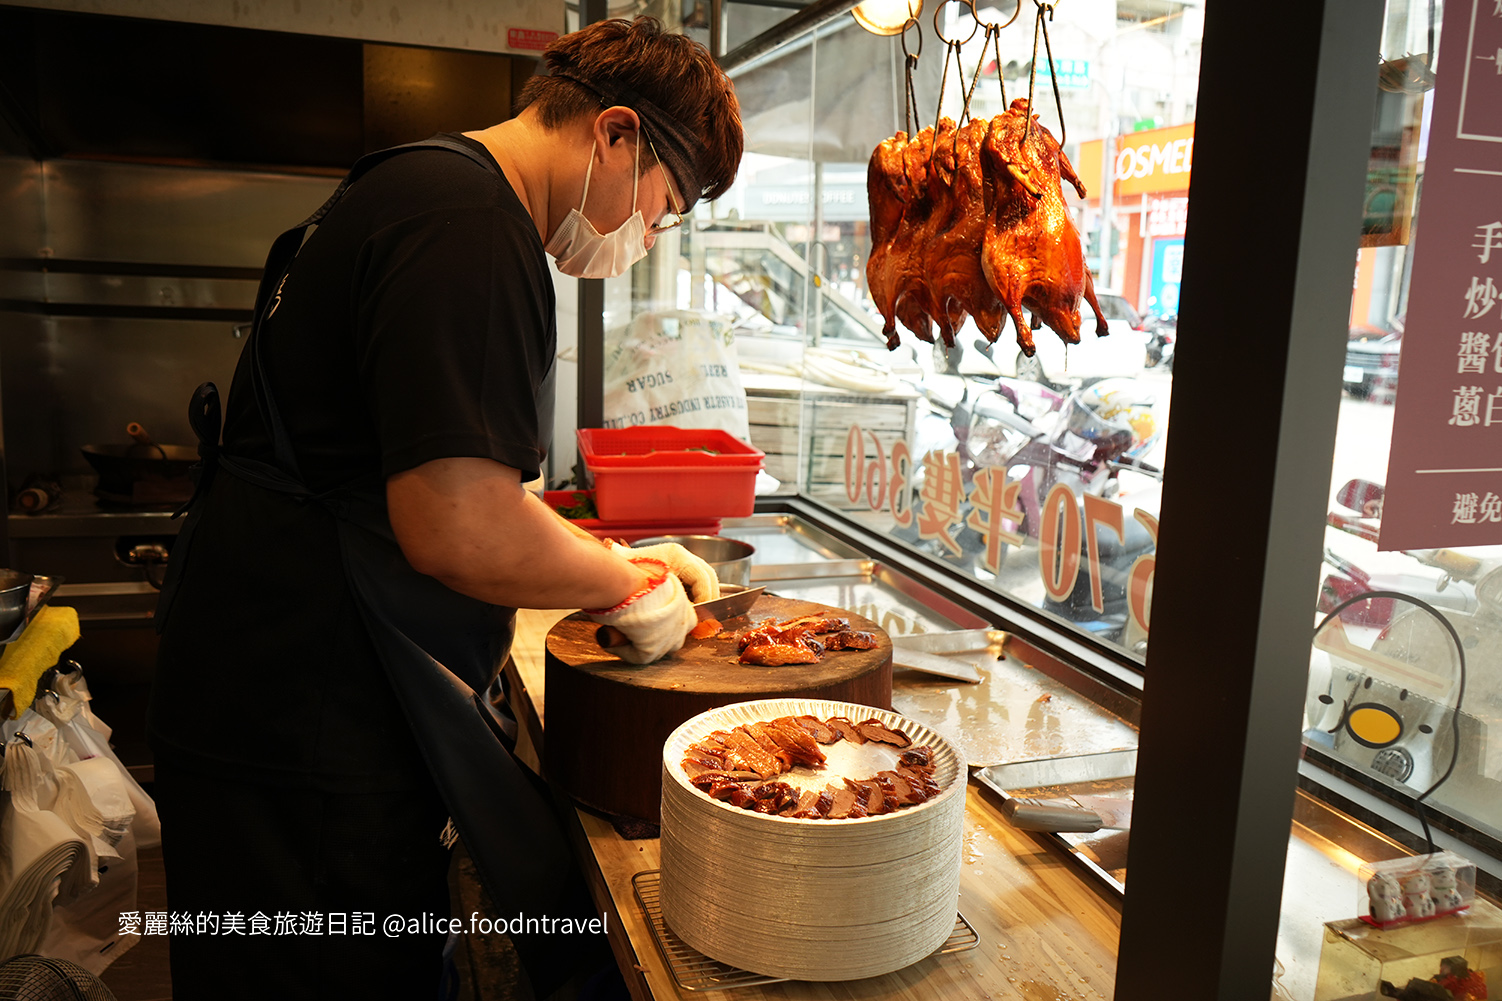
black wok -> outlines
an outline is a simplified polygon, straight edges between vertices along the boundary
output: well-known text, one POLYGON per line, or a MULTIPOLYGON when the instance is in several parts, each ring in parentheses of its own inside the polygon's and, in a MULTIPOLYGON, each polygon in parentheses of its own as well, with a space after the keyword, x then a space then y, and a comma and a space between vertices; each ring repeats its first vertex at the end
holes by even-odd
POLYGON ((82 446, 81 453, 100 477, 95 493, 102 499, 123 503, 165 503, 185 500, 192 495, 192 484, 188 475, 189 468, 198 461, 197 449, 189 446, 132 443, 82 446))

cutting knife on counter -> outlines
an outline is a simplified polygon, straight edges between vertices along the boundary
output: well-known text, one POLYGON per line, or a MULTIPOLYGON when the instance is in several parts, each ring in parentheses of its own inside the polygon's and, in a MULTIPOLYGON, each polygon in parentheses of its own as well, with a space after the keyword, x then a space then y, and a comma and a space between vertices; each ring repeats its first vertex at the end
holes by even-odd
POLYGON ((1092 833, 1102 830, 1129 830, 1131 825, 1132 799, 1113 797, 1079 795, 1063 800, 1040 800, 1009 798, 1002 804, 1003 813, 1013 826, 1021 830, 1055 833, 1092 833))
POLYGON ((987 650, 1004 642, 1007 634, 997 630, 973 629, 934 633, 922 633, 892 638, 894 667, 905 667, 964 682, 981 683, 985 675, 977 664, 940 655, 946 653, 958 653, 987 650))

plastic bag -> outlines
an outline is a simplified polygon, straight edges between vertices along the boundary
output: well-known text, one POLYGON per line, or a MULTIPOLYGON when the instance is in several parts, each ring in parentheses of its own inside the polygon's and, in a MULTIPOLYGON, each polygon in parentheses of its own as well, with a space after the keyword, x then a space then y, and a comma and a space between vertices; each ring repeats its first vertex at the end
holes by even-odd
POLYGON ((750 441, 745 392, 735 351, 735 338, 728 319, 710 313, 688 310, 649 311, 636 316, 624 331, 614 332, 614 348, 607 353, 604 378, 603 427, 610 428, 652 425, 724 430, 744 441, 750 441))
POLYGON ((51 686, 54 695, 38 700, 35 708, 56 724, 64 739, 79 759, 102 757, 114 763, 134 814, 130 824, 136 846, 140 848, 153 848, 161 844, 160 822, 154 802, 119 759, 109 744, 112 729, 94 714, 89 705, 91 696, 81 670, 66 673, 60 670, 51 686))
POLYGON ((160 826, 154 803, 124 767, 108 744, 110 728, 92 713, 83 674, 74 666, 71 671, 60 668, 50 686, 20 718, 0 726, 8 750, 0 774, 11 796, 0 819, 0 945, 0 960, 18 952, 34 952, 72 961, 97 974, 139 941, 139 936, 120 934, 120 913, 136 910, 138 840, 160 843, 160 826))

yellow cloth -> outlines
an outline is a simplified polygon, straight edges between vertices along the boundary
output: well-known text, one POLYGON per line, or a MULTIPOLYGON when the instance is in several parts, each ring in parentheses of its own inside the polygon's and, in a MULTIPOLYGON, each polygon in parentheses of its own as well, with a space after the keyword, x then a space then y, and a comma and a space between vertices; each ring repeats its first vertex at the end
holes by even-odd
POLYGON ((0 657, 0 687, 11 690, 14 702, 13 719, 29 708, 35 696, 37 682, 46 671, 57 664, 63 652, 75 644, 81 636, 77 612, 74 608, 65 606, 49 606, 43 608, 27 627, 20 638, 5 648, 0 657))

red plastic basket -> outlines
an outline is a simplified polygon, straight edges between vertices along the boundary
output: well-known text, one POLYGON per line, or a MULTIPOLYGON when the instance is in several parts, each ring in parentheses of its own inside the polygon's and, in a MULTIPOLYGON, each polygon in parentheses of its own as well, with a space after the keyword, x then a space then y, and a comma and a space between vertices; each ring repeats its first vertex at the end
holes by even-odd
MULTIPOLYGON (((644 538, 668 535, 718 535, 721 527, 720 519, 651 521, 609 521, 601 519, 568 519, 575 525, 599 539, 614 539, 632 543, 644 538)), ((581 496, 591 496, 593 491, 546 491, 542 499, 553 508, 574 506, 581 496)))
POLYGON ((753 513, 756 473, 761 469, 764 453, 723 431, 654 426, 617 429, 578 429, 579 451, 594 478, 595 502, 602 519, 614 521, 680 520, 747 516, 753 513))

